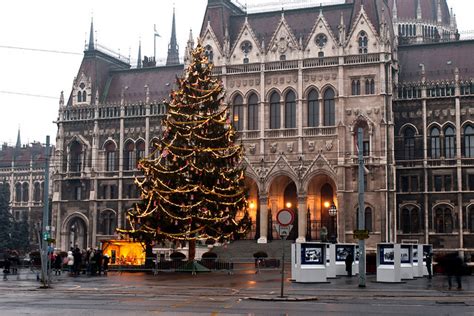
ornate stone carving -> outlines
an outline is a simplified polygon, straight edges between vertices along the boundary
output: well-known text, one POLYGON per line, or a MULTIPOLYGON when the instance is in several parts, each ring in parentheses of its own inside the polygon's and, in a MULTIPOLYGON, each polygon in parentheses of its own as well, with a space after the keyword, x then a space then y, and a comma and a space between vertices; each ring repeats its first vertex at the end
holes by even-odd
POLYGON ((277 152, 278 144, 279 143, 274 143, 270 144, 270 151, 271 153, 275 153, 277 152))
POLYGON ((287 148, 288 152, 292 153, 294 149, 293 146, 294 146, 293 142, 289 142, 288 144, 287 142, 287 148))
POLYGON ((308 149, 311 153, 312 152, 315 150, 315 142, 313 141, 309 141, 308 144, 308 149))
POLYGON ((256 144, 250 144, 249 147, 249 151, 251 154, 255 154, 256 150, 256 144))
POLYGON ((333 147, 333 140, 327 140, 326 143, 326 149, 329 151, 331 151, 333 147))

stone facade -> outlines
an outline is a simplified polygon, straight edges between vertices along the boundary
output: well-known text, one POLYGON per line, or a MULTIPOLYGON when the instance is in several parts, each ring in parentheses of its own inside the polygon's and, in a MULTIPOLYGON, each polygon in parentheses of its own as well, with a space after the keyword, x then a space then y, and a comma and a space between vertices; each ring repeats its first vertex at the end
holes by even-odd
MULTIPOLYGON (((319 240, 325 226, 329 237, 342 242, 353 242, 353 232, 357 227, 358 191, 357 129, 362 128, 365 169, 365 227, 370 230, 369 248, 379 242, 400 239, 415 239, 441 247, 443 242, 427 228, 423 233, 420 228, 415 235, 404 232, 405 206, 410 205, 429 210, 426 200, 433 200, 433 206, 449 199, 452 206, 464 199, 462 192, 451 192, 452 197, 440 197, 435 192, 419 191, 414 196, 400 192, 399 183, 406 168, 396 162, 405 123, 416 126, 417 136, 429 127, 428 113, 434 122, 442 119, 436 109, 451 116, 457 132, 462 124, 456 120, 469 105, 463 106, 459 84, 450 97, 436 101, 427 97, 428 89, 412 60, 419 52, 416 47, 458 45, 448 41, 443 44, 422 44, 435 41, 428 37, 415 41, 419 45, 399 45, 398 24, 411 19, 406 6, 426 10, 424 0, 369 2, 364 5, 360 0, 347 1, 343 4, 282 11, 248 13, 229 0, 209 0, 199 40, 214 64, 214 74, 223 80, 233 121, 246 150, 245 161, 251 214, 253 226, 247 237, 264 243, 278 236, 272 227, 277 212, 285 207, 293 209, 298 219, 289 237, 298 241, 319 240), (403 97, 407 86, 419 87, 416 98, 403 97), (331 217, 329 210, 333 204, 337 209, 337 216, 331 217), (447 109, 443 102, 458 104, 458 99, 460 106, 447 109)), ((102 52, 99 48, 89 44, 68 101, 60 101, 56 157, 60 162, 54 175, 53 214, 61 249, 77 243, 80 247, 95 246, 103 239, 115 238, 114 227, 126 225, 124 213, 138 199, 133 182, 137 159, 152 153, 152 139, 160 134, 160 121, 166 110, 160 101, 173 86, 174 76, 182 73, 184 65, 131 69, 129 64, 102 52)), ((445 1, 441 1, 441 18, 433 22, 446 34, 443 39, 455 39, 455 25, 446 10, 445 1)), ((415 172, 428 181, 429 158, 425 156, 415 172)), ((462 160, 458 159, 450 168, 457 171, 452 176, 466 178, 462 160)), ((459 236, 449 232, 453 248, 465 248, 459 236)), ((185 51, 185 64, 194 43, 191 36, 185 51)), ((444 79, 460 83, 453 75, 444 79)), ((457 52, 469 50, 471 46, 466 45, 457 52)), ((438 64, 429 70, 442 69, 438 64)))

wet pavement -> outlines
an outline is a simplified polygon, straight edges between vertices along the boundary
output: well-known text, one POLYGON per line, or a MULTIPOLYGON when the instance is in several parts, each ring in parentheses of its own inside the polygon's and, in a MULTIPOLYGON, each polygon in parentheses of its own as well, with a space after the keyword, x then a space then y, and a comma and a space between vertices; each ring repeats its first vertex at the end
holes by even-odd
POLYGON ((40 283, 36 281, 36 277, 26 271, 20 271, 20 277, 10 275, 6 281, 0 282, 0 315, 260 315, 311 315, 318 314, 347 315, 474 315, 474 276, 463 276, 463 291, 448 290, 446 276, 438 275, 430 280, 423 278, 416 279, 397 284, 377 283, 374 275, 368 275, 365 288, 358 288, 358 277, 340 277, 323 284, 304 284, 291 282, 287 274, 284 286, 284 296, 289 299, 281 300, 281 275, 278 269, 261 270, 258 274, 254 269, 236 271, 230 275, 227 271, 196 274, 161 272, 156 275, 138 272, 111 273, 106 277, 92 277, 83 275, 76 277, 65 276, 53 276, 51 289, 39 289, 40 283))

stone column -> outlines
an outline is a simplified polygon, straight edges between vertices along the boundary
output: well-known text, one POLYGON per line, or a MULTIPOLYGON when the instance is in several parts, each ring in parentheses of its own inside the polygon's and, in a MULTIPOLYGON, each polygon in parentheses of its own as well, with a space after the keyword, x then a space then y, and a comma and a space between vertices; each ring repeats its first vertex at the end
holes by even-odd
POLYGON ((306 241, 306 237, 305 239, 306 234, 307 224, 306 220, 307 206, 307 195, 305 194, 301 194, 303 195, 298 196, 298 223, 294 223, 294 225, 298 225, 298 236, 296 240, 296 242, 297 242, 301 243, 306 241))
POLYGON ((266 195, 261 195, 259 198, 260 220, 260 237, 257 241, 257 243, 267 243, 268 221, 268 196, 266 195))

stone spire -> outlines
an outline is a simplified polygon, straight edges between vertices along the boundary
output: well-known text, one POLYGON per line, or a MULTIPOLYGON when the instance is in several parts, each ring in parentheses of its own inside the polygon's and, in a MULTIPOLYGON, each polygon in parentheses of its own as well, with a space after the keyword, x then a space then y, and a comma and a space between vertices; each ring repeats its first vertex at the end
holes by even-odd
POLYGON ((93 18, 91 18, 90 34, 89 38, 88 49, 89 51, 93 51, 94 49, 94 33, 93 22, 93 18))
POLYGON ((194 41, 192 31, 192 29, 190 29, 189 37, 185 50, 184 57, 184 61, 185 65, 189 64, 189 62, 191 59, 191 55, 194 48, 194 41))
POLYGON ((142 68, 141 52, 141 40, 139 40, 138 56, 137 67, 137 69, 142 68))
POLYGON ((345 32, 346 28, 345 26, 343 13, 341 11, 340 18, 340 22, 338 27, 339 33, 339 43, 342 45, 344 43, 346 35, 345 32))
POLYGON ((392 16, 394 21, 396 21, 398 18, 397 0, 394 0, 393 3, 392 16))
POLYGON ((453 11, 453 8, 451 8, 450 13, 450 27, 454 30, 456 30, 457 27, 456 16, 453 11))
POLYGON ((441 0, 437 0, 437 21, 438 23, 442 23, 442 13, 441 4, 441 0))
POLYGON ((170 42, 168 48, 168 53, 167 58, 166 65, 175 65, 179 64, 179 54, 178 50, 179 50, 176 38, 175 14, 175 9, 173 8, 172 29, 171 37, 170 42))
POLYGON ((418 20, 421 20, 422 18, 421 2, 421 0, 417 0, 417 6, 416 15, 418 20))
POLYGON ((18 128, 18 132, 17 136, 16 147, 17 149, 21 148, 21 141, 20 132, 20 128, 18 128))

